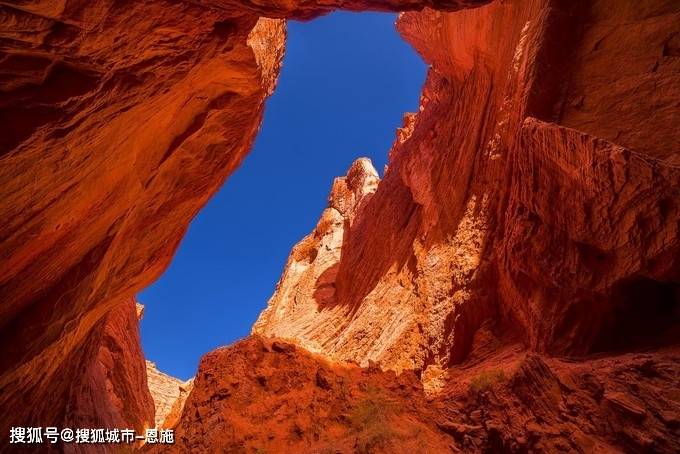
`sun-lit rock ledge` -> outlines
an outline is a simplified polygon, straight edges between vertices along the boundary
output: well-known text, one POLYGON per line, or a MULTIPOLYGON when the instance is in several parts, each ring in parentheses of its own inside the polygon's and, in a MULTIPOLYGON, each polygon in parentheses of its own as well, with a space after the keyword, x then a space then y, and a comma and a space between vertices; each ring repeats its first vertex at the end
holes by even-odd
POLYGON ((184 401, 191 389, 193 378, 185 382, 162 372, 157 368, 155 363, 147 360, 146 363, 146 371, 149 390, 153 398, 155 409, 155 424, 157 428, 166 427, 171 427, 181 412, 183 407, 184 401))

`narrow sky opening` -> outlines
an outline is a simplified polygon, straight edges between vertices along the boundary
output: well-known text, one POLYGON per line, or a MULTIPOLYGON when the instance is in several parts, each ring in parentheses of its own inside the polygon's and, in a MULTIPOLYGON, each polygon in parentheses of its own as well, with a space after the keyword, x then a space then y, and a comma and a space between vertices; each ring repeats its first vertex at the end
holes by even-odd
POLYGON ((287 49, 277 90, 268 101, 262 127, 253 149, 242 165, 193 221, 169 268, 159 280, 139 295, 139 301, 147 306, 141 326, 143 346, 147 359, 156 362, 160 370, 185 380, 194 375, 201 356, 217 347, 229 344, 249 333, 252 325, 274 290, 292 246, 313 229, 324 207, 334 178, 343 175, 356 158, 367 155, 381 174, 403 113, 416 110, 426 68, 419 56, 397 33, 394 26, 396 15, 371 13, 335 13, 308 23, 289 22, 287 49))

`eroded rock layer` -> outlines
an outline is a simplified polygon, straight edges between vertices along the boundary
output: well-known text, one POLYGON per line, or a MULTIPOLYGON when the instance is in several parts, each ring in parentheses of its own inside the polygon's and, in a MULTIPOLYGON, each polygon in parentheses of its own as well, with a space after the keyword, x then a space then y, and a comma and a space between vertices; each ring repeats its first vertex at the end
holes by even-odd
MULTIPOLYGON (((154 403, 148 387, 144 357, 140 345, 138 320, 141 316, 140 305, 136 305, 134 299, 128 299, 100 319, 86 337, 86 341, 66 357, 59 374, 49 379, 38 379, 33 392, 39 396, 49 396, 46 402, 33 401, 34 395, 21 396, 27 403, 18 408, 6 409, 4 417, 14 426, 21 426, 15 421, 30 420, 31 427, 86 428, 108 428, 133 429, 139 433, 154 425, 154 403)), ((74 444, 53 445, 43 444, 35 445, 9 444, 9 430, 2 434, 0 448, 1 452, 40 452, 50 450, 50 452, 85 453, 116 452, 116 445, 74 444)), ((20 386, 31 382, 37 377, 25 376, 13 385, 20 386)), ((11 402, 10 396, 2 395, 6 402, 11 402)))
POLYGON ((263 2, 210 0, 78 1, 27 0, 0 4, 0 207, 3 221, 0 227, 0 320, 0 408, 7 409, 0 417, 0 432, 6 433, 10 425, 31 425, 33 416, 64 405, 52 401, 62 395, 48 390, 73 379, 80 354, 96 344, 95 326, 111 311, 154 280, 168 264, 192 217, 233 171, 249 149, 260 123, 265 98, 271 93, 277 79, 285 38, 284 18, 309 19, 336 9, 417 10, 429 6, 451 10, 487 3, 482 0, 447 0, 285 1, 263 2))
POLYGON ((0 6, 1 46, 0 108, 3 126, 0 174, 2 209, 0 268, 1 321, 0 340, 4 353, 0 362, 0 407, 14 410, 0 416, 2 433, 11 425, 37 425, 34 415, 59 407, 57 385, 76 379, 81 370, 79 353, 90 349, 97 336, 93 330, 105 315, 151 282, 167 265, 191 218, 239 163, 257 131, 264 100, 273 87, 283 49, 284 23, 252 17, 232 18, 219 10, 185 2, 22 2, 20 6, 0 6))
POLYGON ((158 370, 155 363, 146 360, 146 373, 149 391, 153 399, 155 410, 155 427, 172 427, 182 410, 186 397, 192 386, 192 380, 185 382, 162 372, 158 370))
POLYGON ((217 447, 224 452, 345 452, 368 451, 397 435, 402 438, 401 449, 408 451, 446 452, 448 437, 437 429, 433 419, 435 413, 426 403, 419 380, 412 372, 397 376, 394 372, 382 372, 378 368, 363 369, 355 365, 337 365, 290 344, 275 340, 250 337, 231 346, 213 351, 203 358, 182 417, 175 429, 176 443, 173 447, 149 447, 152 452, 198 453, 215 451, 217 447))
MULTIPOLYGON (((72 425, 76 427, 108 427, 131 428, 141 433, 147 428, 153 426, 154 406, 148 387, 144 357, 141 347, 138 322, 141 317, 139 305, 130 299, 119 305, 105 316, 93 330, 91 335, 97 335, 82 353, 73 363, 63 366, 72 368, 71 382, 64 383, 70 392, 64 402, 66 409, 61 420, 56 420, 39 413, 44 407, 35 407, 31 409, 44 425, 55 424, 72 425)), ((53 382, 44 382, 47 393, 58 391, 53 382)), ((54 416, 60 415, 56 409, 52 409, 54 416)), ((87 449, 73 449, 79 452, 87 449)), ((96 448, 89 450, 96 452, 96 448)))
POLYGON ((328 254, 308 255, 304 266, 313 271, 292 279, 300 271, 299 249, 323 249, 326 239, 318 230, 295 248, 281 282, 254 330, 258 333, 283 336, 311 350, 339 360, 375 361, 395 370, 441 368, 464 360, 476 330, 486 320, 494 320, 507 336, 520 338, 532 350, 562 354, 582 354, 668 342, 679 325, 680 273, 680 128, 680 61, 676 54, 680 6, 677 2, 531 0, 497 2, 475 9, 448 13, 429 10, 401 15, 397 27, 431 66, 417 114, 408 114, 391 151, 388 170, 374 193, 344 225, 342 243, 327 261, 328 254), (332 300, 320 297, 331 287, 332 300))
POLYGON ((676 452, 680 449, 679 418, 680 391, 675 385, 680 372, 680 353, 677 348, 649 354, 632 354, 581 361, 564 361, 527 353, 518 345, 500 347, 496 338, 479 336, 471 360, 450 370, 447 385, 434 396, 428 396, 412 370, 399 374, 374 367, 360 368, 355 365, 332 363, 291 344, 253 337, 206 355, 200 364, 194 388, 187 401, 185 411, 176 429, 177 442, 173 447, 147 446, 150 452, 204 453, 209 452, 297 452, 301 453, 414 452, 676 452))
POLYGON ((361 158, 353 163, 345 177, 335 179, 328 200, 328 206, 324 211, 314 231, 294 247, 286 264, 284 274, 277 286, 275 294, 253 327, 253 332, 265 334, 269 336, 304 340, 306 349, 313 351, 324 351, 323 346, 315 344, 315 340, 323 336, 332 336, 337 328, 336 324, 338 316, 335 311, 340 310, 340 317, 344 316, 346 312, 343 306, 337 303, 335 282, 340 261, 345 232, 351 227, 352 221, 374 194, 380 180, 377 173, 369 159, 361 158))
POLYGON ((312 351, 253 338, 206 356, 184 407, 173 404, 164 424, 177 426, 178 452, 206 452, 227 446, 234 450, 351 451, 590 451, 676 452, 680 449, 677 353, 680 282, 680 43, 680 4, 673 0, 500 0, 490 3, 476 0, 190 1, 27 0, 0 4, 0 301, 0 432, 7 435, 9 426, 133 427, 139 431, 154 423, 132 296, 163 272, 191 219, 243 159, 257 131, 265 100, 275 86, 286 37, 283 18, 309 19, 336 9, 411 10, 400 17, 398 28, 431 66, 417 113, 406 115, 381 182, 367 160, 360 160, 334 184, 327 208, 314 232, 295 247, 275 295, 255 327, 256 333, 281 336, 312 351), (545 357, 545 353, 578 355, 613 351, 618 354, 570 361, 545 357), (369 369, 328 361, 353 360, 369 369))

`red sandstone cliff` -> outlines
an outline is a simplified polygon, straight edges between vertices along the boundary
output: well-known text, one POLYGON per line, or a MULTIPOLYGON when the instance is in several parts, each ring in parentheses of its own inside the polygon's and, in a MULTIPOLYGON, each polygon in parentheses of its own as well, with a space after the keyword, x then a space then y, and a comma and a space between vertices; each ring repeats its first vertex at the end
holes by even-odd
POLYGON ((278 289, 255 327, 255 332, 282 336, 335 359, 375 361, 395 370, 447 366, 465 359, 476 329, 488 318, 535 350, 570 354, 636 348, 677 327, 680 272, 680 129, 679 94, 680 64, 675 51, 680 8, 672 2, 540 1, 498 2, 477 9, 450 13, 427 11, 402 15, 397 27, 431 65, 418 114, 408 116, 390 153, 389 169, 373 194, 344 225, 342 240, 328 261, 323 253, 319 264, 312 253, 302 261, 298 249, 321 250, 325 240, 317 231, 295 248, 278 289), (318 298, 328 288, 333 289, 332 298, 318 298), (621 63, 626 70, 612 70, 621 63))
POLYGON ((226 2, 219 0, 121 2, 117 1, 31 0, 0 5, 0 206, 3 222, 0 226, 0 339, 4 354, 0 360, 0 408, 11 409, 0 416, 0 431, 5 434, 9 425, 30 425, 43 408, 58 408, 65 384, 77 375, 81 352, 96 344, 98 323, 111 311, 154 280, 168 264, 191 219, 234 169, 248 150, 257 131, 266 97, 275 87, 286 35, 283 21, 271 18, 297 17, 305 20, 337 8, 390 10, 421 9, 427 5, 452 10, 485 2, 477 0, 384 0, 317 2, 226 2))
POLYGON ((334 186, 329 206, 314 232, 296 247, 272 302, 254 331, 278 335, 315 351, 319 356, 253 339, 206 356, 178 424, 179 450, 258 449, 408 450, 412 446, 470 451, 679 451, 677 340, 680 269, 680 57, 680 6, 672 0, 550 0, 438 1, 404 0, 254 2, 192 1, 93 2, 31 0, 0 5, 0 209, 0 347, 0 429, 4 435, 10 425, 123 425, 142 428, 153 420, 131 298, 165 269, 191 218, 238 165, 256 134, 266 96, 274 89, 286 35, 281 18, 309 19, 337 8, 399 10, 479 8, 454 12, 421 11, 403 14, 397 27, 431 66, 418 113, 406 115, 382 182, 362 163, 334 186), (386 417, 393 432, 367 445, 362 441, 366 423, 359 417, 377 387, 380 401, 398 409, 386 417), (368 364, 370 360, 408 375, 327 363, 322 357, 368 364), (617 355, 567 360, 525 354, 524 350, 573 355, 618 351, 617 355), (267 426, 263 421, 277 410, 296 426, 267 426), (327 388, 312 372, 320 370, 347 386, 327 388), (419 373, 430 395, 425 397, 409 371, 419 373))
POLYGON ((295 340, 310 351, 322 351, 329 357, 331 352, 322 345, 336 338, 338 314, 342 318, 346 312, 341 304, 337 304, 335 282, 346 232, 351 228, 352 221, 374 194, 379 182, 379 177, 369 159, 363 158, 354 162, 348 171, 347 176, 335 179, 328 200, 328 206, 323 212, 315 230, 296 245, 291 252, 282 277, 271 300, 254 325, 253 332, 269 336, 295 340))
POLYGON ((224 12, 187 2, 164 3, 162 2, 25 2, 15 7, 3 5, 0 19, 3 41, 1 71, 3 141, 0 170, 2 218, 0 253, 1 344, 5 353, 0 361, 0 407, 15 410, 1 414, 0 427, 5 435, 9 425, 31 425, 52 420, 67 423, 66 416, 51 413, 61 407, 66 384, 80 375, 83 352, 97 344, 97 326, 103 317, 156 278, 168 263, 191 218, 239 163, 257 131, 264 99, 273 87, 283 49, 284 27, 281 22, 250 17, 231 19, 224 12))
POLYGON ((355 448, 368 451, 379 445, 392 446, 393 435, 403 436, 401 448, 412 453, 423 449, 434 452, 445 452, 449 439, 438 430, 432 419, 434 412, 428 406, 421 391, 422 387, 414 373, 397 376, 392 372, 382 372, 378 369, 363 369, 356 366, 331 364, 323 358, 282 342, 252 337, 225 348, 217 349, 203 358, 182 417, 176 428, 177 443, 171 448, 159 446, 148 448, 153 452, 197 452, 355 452, 355 448))
POLYGON ((438 403, 461 393, 457 382, 471 380, 473 372, 494 383, 495 371, 510 383, 478 398, 452 404, 453 420, 474 426, 451 429, 461 450, 522 451, 677 451, 680 402, 675 381, 677 350, 656 356, 617 355, 677 344, 680 321, 680 121, 680 65, 677 42, 680 7, 672 2, 544 1, 498 2, 473 10, 445 13, 428 10, 401 16, 398 29, 431 65, 418 114, 407 114, 390 154, 388 171, 363 204, 330 231, 325 211, 315 231, 295 246, 278 287, 254 328, 254 333, 279 336, 329 358, 379 364, 395 371, 415 369, 438 403), (518 351, 502 353, 517 340, 529 350, 560 355, 614 354, 613 358, 583 359, 575 364, 533 355, 525 371, 518 351), (472 348, 478 328, 493 340, 480 352, 472 348), (662 364, 663 373, 643 371, 645 361, 662 364), (338 230, 343 236, 327 246, 338 230), (481 354, 494 360, 474 361, 481 354))
MULTIPOLYGON (((154 426, 154 403, 148 389, 144 357, 140 345, 138 320, 141 316, 140 306, 132 299, 128 299, 100 319, 89 334, 87 342, 77 348, 69 357, 69 361, 60 365, 61 373, 49 380, 31 376, 22 377, 14 386, 21 386, 37 378, 37 387, 29 394, 22 396, 26 403, 21 407, 15 408, 4 406, 3 415, 13 426, 19 426, 20 418, 27 418, 32 427, 85 428, 131 428, 141 433, 147 428, 154 426), (35 396, 50 396, 44 401, 35 401, 35 396)), ((115 452, 115 445, 63 445, 63 452, 88 453, 115 452)), ((2 433, 1 452, 40 452, 46 450, 46 445, 20 446, 7 444, 9 431, 2 433)), ((13 396, 2 394, 3 401, 10 402, 13 396)), ((53 446, 52 450, 62 451, 62 446, 53 446)))
MULTIPOLYGON (((146 368, 140 342, 138 322, 141 317, 143 309, 132 300, 127 300, 105 316, 94 329, 92 333, 99 333, 92 343, 86 346, 75 364, 70 383, 66 383, 68 395, 60 400, 66 407, 60 420, 60 407, 47 409, 44 405, 31 408, 38 422, 45 426, 50 425, 80 427, 109 427, 132 428, 141 433, 147 428, 154 426, 154 407, 147 383, 146 368)), ((101 447, 71 447, 65 452, 102 452, 101 447)), ((58 391, 54 382, 43 383, 47 393, 58 391)))
POLYGON ((204 453, 209 452, 297 452, 301 453, 426 452, 676 452, 680 447, 678 406, 680 392, 675 384, 680 373, 680 351, 676 348, 653 354, 630 354, 609 358, 573 361, 544 358, 524 352, 518 344, 499 348, 492 336, 478 339, 477 356, 450 371, 446 387, 434 395, 427 395, 414 372, 381 371, 378 367, 361 368, 356 365, 335 363, 287 343, 255 336, 204 356, 176 432, 176 444, 170 447, 146 445, 144 452, 204 453))
POLYGON ((146 360, 146 373, 149 391, 153 399, 155 410, 155 427, 159 428, 164 427, 173 427, 182 411, 186 398, 192 387, 192 379, 185 382, 164 373, 158 370, 155 363, 146 360))

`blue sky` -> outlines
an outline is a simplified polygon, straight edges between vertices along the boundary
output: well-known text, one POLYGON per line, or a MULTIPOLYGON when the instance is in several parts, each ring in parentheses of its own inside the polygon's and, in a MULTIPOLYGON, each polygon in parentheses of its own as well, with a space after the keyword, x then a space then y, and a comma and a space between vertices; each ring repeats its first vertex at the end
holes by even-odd
POLYGON ((287 49, 277 90, 267 103, 263 124, 254 148, 244 162, 193 221, 169 268, 159 280, 138 296, 146 308, 141 327, 143 348, 148 359, 156 362, 160 370, 183 379, 194 376, 201 355, 245 336, 272 293, 292 246, 313 229, 324 207, 333 178, 344 174, 351 163, 360 156, 370 157, 381 174, 403 112, 416 110, 426 67, 411 47, 399 37, 394 27, 396 15, 371 13, 335 13, 307 23, 289 22, 287 49))

